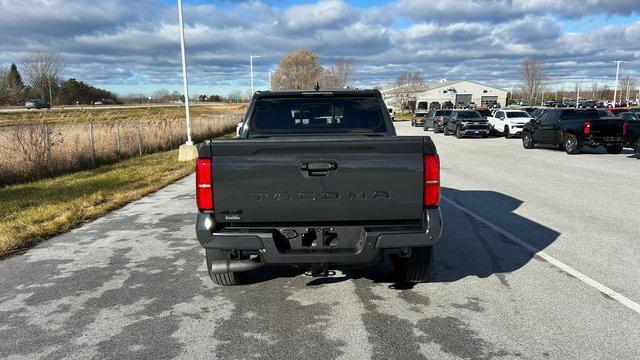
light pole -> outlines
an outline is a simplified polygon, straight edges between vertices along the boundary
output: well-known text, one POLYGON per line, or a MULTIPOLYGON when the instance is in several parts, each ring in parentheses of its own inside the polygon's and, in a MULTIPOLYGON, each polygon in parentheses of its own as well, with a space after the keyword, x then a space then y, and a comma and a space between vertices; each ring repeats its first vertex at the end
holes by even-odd
POLYGON ((53 106, 52 95, 51 83, 51 79, 49 77, 48 82, 50 102, 49 105, 52 107, 53 106))
POLYGON ((617 61, 615 61, 617 65, 616 70, 615 85, 614 90, 613 107, 616 107, 617 90, 618 84, 618 80, 620 64, 624 62, 619 60, 617 61))
POLYGON ((272 84, 271 71, 269 68, 269 72, 268 75, 269 73, 268 80, 269 90, 272 90, 272 84))
POLYGON ((250 55, 250 75, 251 91, 251 95, 252 97, 254 93, 254 89, 253 70, 253 59, 256 58, 261 58, 261 56, 257 55, 250 55))
POLYGON ((181 145, 179 148, 178 161, 194 161, 198 156, 197 149, 192 140, 190 115, 189 100, 188 78, 186 58, 183 13, 182 0, 178 0, 179 33, 180 37, 181 58, 182 66, 183 85, 185 110, 186 116, 187 139, 186 143, 181 145))
POLYGON ((576 108, 579 108, 579 100, 580 92, 581 80, 578 80, 577 84, 576 99, 576 108))
POLYGON ((193 145, 191 134, 191 125, 190 116, 189 101, 188 80, 186 59, 185 46, 184 26, 182 0, 178 0, 179 29, 180 35, 181 56, 182 68, 183 82, 184 100, 186 116, 187 138, 186 145, 193 145))

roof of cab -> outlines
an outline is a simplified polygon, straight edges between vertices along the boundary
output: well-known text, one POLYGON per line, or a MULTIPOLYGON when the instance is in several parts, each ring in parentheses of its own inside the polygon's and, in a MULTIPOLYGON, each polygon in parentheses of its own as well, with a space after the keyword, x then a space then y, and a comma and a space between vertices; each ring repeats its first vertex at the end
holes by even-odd
POLYGON ((254 94, 253 99, 274 98, 285 98, 289 97, 293 98, 298 97, 372 97, 378 98, 382 98, 380 91, 376 89, 322 89, 318 90, 311 89, 307 90, 289 90, 267 91, 258 91, 254 94))

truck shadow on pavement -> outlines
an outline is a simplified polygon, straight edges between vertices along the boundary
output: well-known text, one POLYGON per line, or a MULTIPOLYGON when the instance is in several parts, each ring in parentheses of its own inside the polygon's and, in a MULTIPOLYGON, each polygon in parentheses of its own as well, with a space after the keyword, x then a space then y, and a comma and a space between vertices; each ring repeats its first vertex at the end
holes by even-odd
MULTIPOLYGON (((506 275, 523 267, 533 258, 534 254, 518 245, 509 239, 453 206, 450 201, 462 206, 530 244, 540 250, 544 249, 559 237, 560 233, 516 213, 523 201, 495 191, 472 191, 442 188, 443 199, 441 206, 444 223, 443 234, 435 249, 434 256, 434 266, 429 282, 454 282, 470 276, 485 278, 495 275, 506 288, 510 286, 506 275)), ((389 283, 389 287, 398 290, 410 289, 414 286, 394 282, 391 262, 386 258, 374 267, 362 269, 345 270, 346 277, 310 279, 307 285, 314 286, 339 282, 351 279, 365 278, 377 283, 389 283)), ((264 280, 269 278, 270 268, 265 268, 260 276, 264 280)))

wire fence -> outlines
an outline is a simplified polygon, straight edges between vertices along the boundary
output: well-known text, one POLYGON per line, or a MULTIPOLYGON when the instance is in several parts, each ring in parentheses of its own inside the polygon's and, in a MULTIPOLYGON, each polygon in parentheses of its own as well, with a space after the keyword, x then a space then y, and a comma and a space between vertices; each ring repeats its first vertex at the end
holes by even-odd
MULTIPOLYGON (((110 163, 123 159, 176 148, 186 141, 184 118, 156 120, 94 121, 80 121, 60 123, 43 123, 8 126, 0 128, 0 187, 10 184, 24 182, 90 168, 103 164, 110 163)), ((233 131, 241 116, 238 112, 204 118, 193 118, 192 123, 193 142, 199 142, 209 138, 221 136, 233 131)))

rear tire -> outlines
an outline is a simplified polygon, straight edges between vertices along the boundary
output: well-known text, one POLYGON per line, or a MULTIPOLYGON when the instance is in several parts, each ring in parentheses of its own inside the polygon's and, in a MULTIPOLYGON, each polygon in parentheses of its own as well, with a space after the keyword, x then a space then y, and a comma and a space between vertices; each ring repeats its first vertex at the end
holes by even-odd
POLYGON ((623 148, 623 146, 619 144, 614 144, 606 146, 607 153, 612 154, 619 154, 622 152, 623 148))
POLYGON ((223 286, 233 286, 240 285, 242 281, 240 274, 242 273, 234 272, 221 273, 213 274, 211 271, 211 265, 214 260, 225 260, 229 259, 230 255, 229 251, 213 249, 206 249, 206 253, 207 267, 209 275, 212 281, 218 285, 223 286))
POLYGON ((461 130, 460 127, 457 127, 455 133, 456 138, 461 139, 463 138, 463 135, 461 130))
POLYGON ((440 133, 440 130, 437 124, 435 124, 433 130, 434 133, 440 133))
POLYGON ((396 280, 401 283, 420 283, 428 281, 431 273, 433 262, 433 247, 422 247, 420 248, 411 248, 411 257, 403 257, 395 256, 392 258, 396 280))
POLYGON ((572 155, 578 154, 580 151, 580 147, 581 147, 578 143, 577 138, 573 135, 569 134, 565 134, 564 138, 563 139, 563 146, 565 150, 566 153, 572 155))
POLYGON ((507 126, 505 126, 503 133, 504 137, 508 139, 510 139, 514 136, 510 133, 510 128, 507 126))

